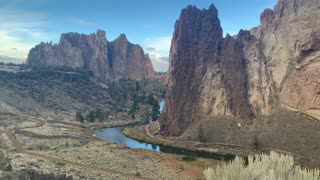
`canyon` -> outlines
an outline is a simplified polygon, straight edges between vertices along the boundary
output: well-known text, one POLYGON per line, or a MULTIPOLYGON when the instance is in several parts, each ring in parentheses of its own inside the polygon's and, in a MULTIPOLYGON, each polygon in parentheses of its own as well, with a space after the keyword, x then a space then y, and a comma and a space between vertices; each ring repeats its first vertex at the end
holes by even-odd
POLYGON ((224 37, 216 7, 212 5, 207 9, 200 10, 193 6, 189 6, 182 10, 180 17, 176 22, 170 50, 170 64, 168 74, 168 91, 166 97, 166 105, 160 119, 162 135, 180 136, 192 125, 203 119, 214 119, 218 117, 235 117, 243 120, 244 124, 252 124, 258 117, 271 115, 280 111, 295 111, 304 113, 318 119, 320 118, 320 25, 320 2, 316 0, 279 0, 274 10, 266 9, 261 15, 261 25, 249 30, 241 30, 235 37, 228 34, 224 37))
MULTIPOLYGON (((320 0, 279 0, 274 9, 266 9, 261 14, 259 26, 248 30, 240 30, 237 35, 224 34, 217 9, 213 4, 207 9, 200 9, 190 5, 183 9, 175 25, 171 43, 168 73, 155 72, 152 62, 141 46, 130 42, 124 34, 112 41, 107 40, 106 31, 100 30, 88 35, 72 32, 62 34, 57 44, 41 42, 30 50, 25 64, 0 63, 0 179, 25 179, 37 177, 61 179, 205 179, 203 171, 210 167, 216 170, 231 162, 236 156, 245 157, 256 154, 275 152, 287 155, 297 164, 310 168, 320 168, 320 17, 320 0)), ((148 47, 155 50, 160 46, 148 47)), ((159 51, 147 51, 151 54, 159 51)))

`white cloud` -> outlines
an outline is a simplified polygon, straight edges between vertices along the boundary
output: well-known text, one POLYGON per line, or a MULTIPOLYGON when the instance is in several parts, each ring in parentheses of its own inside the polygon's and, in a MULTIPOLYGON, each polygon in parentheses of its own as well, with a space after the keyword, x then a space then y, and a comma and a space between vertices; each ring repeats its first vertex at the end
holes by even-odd
POLYGON ((6 31, 4 30, 0 30, 0 42, 4 42, 5 43, 0 43, 0 56, 5 57, 7 57, 19 60, 20 61, 24 59, 26 59, 28 51, 29 51, 30 47, 32 47, 32 44, 27 43, 23 42, 20 42, 20 39, 16 37, 8 35, 6 31), (15 50, 12 49, 15 48, 15 50))
POLYGON ((167 56, 162 56, 162 55, 158 53, 154 53, 149 55, 155 70, 158 72, 166 72, 168 69, 169 61, 169 57, 167 56))
POLYGON ((2 60, 17 62, 22 62, 26 60, 29 50, 34 46, 40 42, 51 39, 54 35, 46 29, 48 17, 45 13, 40 12, 24 11, 18 11, 10 9, 6 9, 0 8, 0 14, 5 14, 5 16, 0 16, 0 43, 0 56, 2 60))
POLYGON ((169 60, 169 54, 171 42, 171 36, 162 36, 164 37, 160 37, 146 38, 142 43, 142 47, 144 48, 145 52, 149 54, 155 70, 159 72, 165 72, 168 70, 169 60))
POLYGON ((171 36, 162 36, 164 37, 147 38, 143 40, 142 45, 145 48, 155 48, 156 51, 164 51, 169 52, 170 47, 171 43, 171 36))

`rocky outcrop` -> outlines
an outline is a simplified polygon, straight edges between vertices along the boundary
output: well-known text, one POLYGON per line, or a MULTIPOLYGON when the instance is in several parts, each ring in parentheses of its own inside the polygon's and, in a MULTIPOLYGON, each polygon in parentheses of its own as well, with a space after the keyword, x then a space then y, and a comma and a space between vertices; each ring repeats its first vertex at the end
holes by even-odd
POLYGON ((248 124, 255 116, 268 115, 280 110, 281 106, 307 113, 316 117, 320 117, 320 22, 320 2, 316 0, 279 0, 274 10, 268 9, 261 14, 261 25, 248 31, 241 30, 238 35, 232 37, 228 35, 223 37, 217 11, 213 4, 208 10, 200 10, 193 6, 189 6, 183 10, 179 19, 176 23, 171 46, 168 88, 165 107, 160 121, 162 133, 169 135, 180 135, 192 123, 200 119, 221 116, 237 116, 247 119, 248 124))
POLYGON ((127 39, 125 35, 121 34, 118 38, 109 44, 109 60, 111 64, 113 71, 113 75, 112 73, 114 79, 128 78, 133 79, 138 79, 154 77, 156 76, 150 58, 148 54, 145 55, 142 48, 138 45, 131 44, 127 39))
POLYGON ((118 38, 112 42, 108 42, 106 38, 106 33, 99 29, 96 34, 84 35, 86 34, 70 33, 62 34, 59 43, 55 45, 51 43, 41 43, 30 50, 27 61, 27 65, 34 67, 35 66, 60 66, 83 69, 92 71, 95 77, 101 81, 106 82, 121 79, 134 79, 138 80, 144 78, 150 78, 156 76, 151 62, 149 56, 144 54, 143 50, 139 45, 135 45, 129 42, 123 34, 118 38))

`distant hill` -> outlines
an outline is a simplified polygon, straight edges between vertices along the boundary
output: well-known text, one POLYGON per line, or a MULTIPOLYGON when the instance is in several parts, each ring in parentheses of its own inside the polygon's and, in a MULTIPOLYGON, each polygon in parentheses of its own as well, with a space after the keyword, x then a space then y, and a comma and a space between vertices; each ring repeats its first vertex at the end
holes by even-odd
POLYGON ((98 81, 93 77, 84 73, 53 70, 44 70, 22 71, 9 72, 0 70, 0 116, 11 116, 32 115, 45 117, 54 114, 69 115, 78 111, 86 112, 98 109, 111 115, 114 114, 129 118, 128 113, 131 107, 133 96, 141 93, 152 94, 159 96, 163 96, 165 89, 162 83, 158 80, 147 79, 139 81, 133 80, 121 80, 112 82, 105 84, 98 81))

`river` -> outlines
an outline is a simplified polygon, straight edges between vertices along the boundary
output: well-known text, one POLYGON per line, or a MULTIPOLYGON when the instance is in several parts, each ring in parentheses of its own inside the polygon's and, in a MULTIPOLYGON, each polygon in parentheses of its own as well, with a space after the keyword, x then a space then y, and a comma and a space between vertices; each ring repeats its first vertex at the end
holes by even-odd
MULTIPOLYGON (((95 130, 94 133, 97 137, 107 141, 110 141, 118 144, 122 144, 128 146, 126 147, 134 148, 138 148, 152 150, 159 152, 160 150, 160 146, 149 143, 141 142, 130 138, 124 135, 122 132, 125 127, 114 127, 112 128, 107 128, 95 130)), ((159 111, 162 112, 165 102, 165 100, 164 99, 160 99, 160 107, 159 111)))
MULTIPOLYGON (((97 137, 106 141, 113 142, 115 143, 124 145, 130 148, 144 149, 153 150, 151 151, 170 153, 177 154, 194 157, 210 158, 211 159, 224 160, 228 161, 234 159, 234 155, 223 155, 214 153, 202 152, 187 150, 186 149, 170 147, 146 142, 142 142, 137 140, 132 139, 124 135, 122 132, 125 127, 114 127, 112 128, 106 128, 95 130, 94 133, 97 137)), ((162 111, 165 103, 164 99, 160 99, 160 112, 162 111)))

